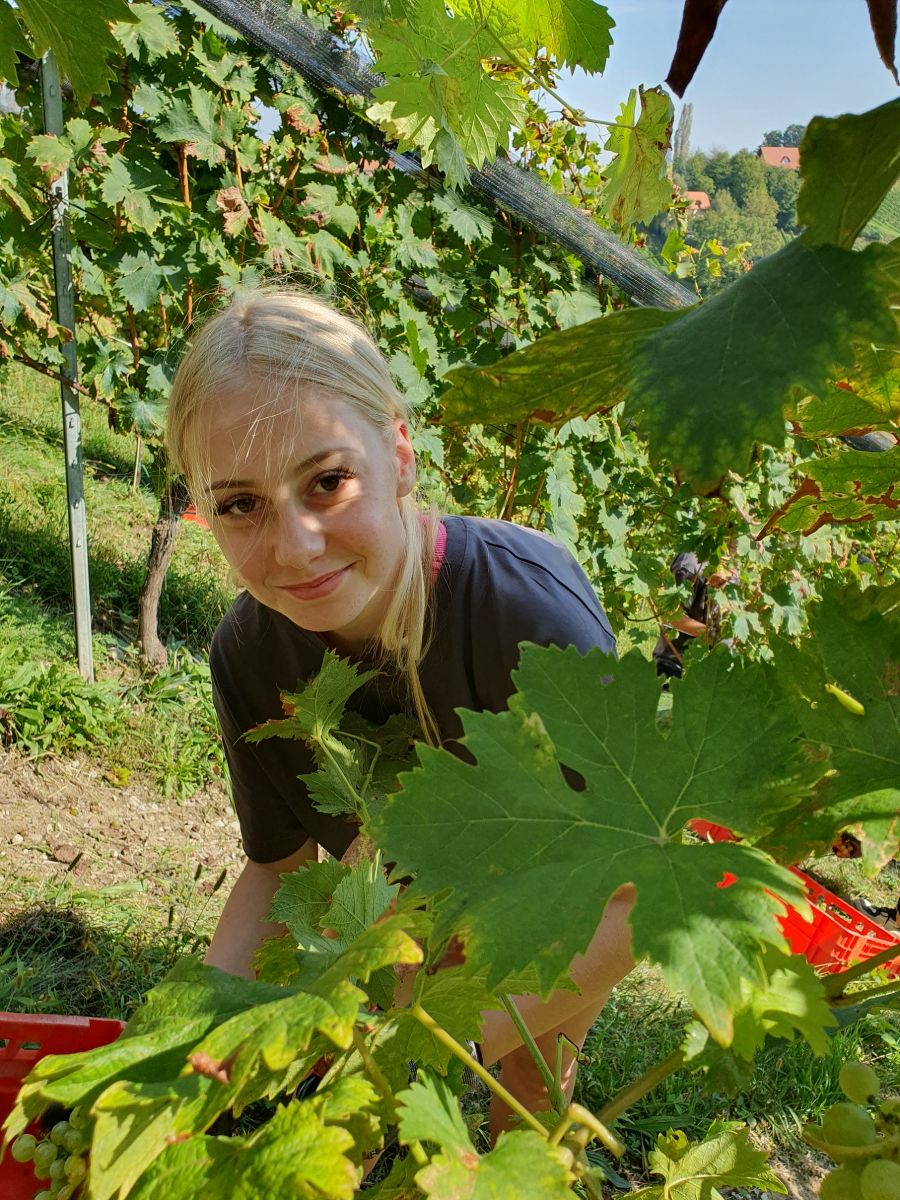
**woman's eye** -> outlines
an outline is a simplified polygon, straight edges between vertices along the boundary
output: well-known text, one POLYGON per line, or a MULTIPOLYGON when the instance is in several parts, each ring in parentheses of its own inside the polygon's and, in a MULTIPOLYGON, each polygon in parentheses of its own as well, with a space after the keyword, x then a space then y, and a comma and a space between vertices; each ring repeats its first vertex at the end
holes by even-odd
POLYGON ((215 509, 216 516, 222 517, 231 515, 240 516, 249 516, 255 511, 256 502, 254 498, 249 496, 238 496, 217 503, 215 509))
POLYGON ((348 480, 356 477, 357 472, 342 469, 326 472, 315 481, 314 488, 319 493, 332 494, 338 491, 343 483, 348 480))

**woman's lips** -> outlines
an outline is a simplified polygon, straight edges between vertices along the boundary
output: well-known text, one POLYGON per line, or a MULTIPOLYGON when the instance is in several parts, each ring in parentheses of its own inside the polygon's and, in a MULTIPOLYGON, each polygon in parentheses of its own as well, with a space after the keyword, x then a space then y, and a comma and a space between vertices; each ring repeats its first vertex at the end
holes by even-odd
POLYGON ((349 566, 322 576, 306 584, 282 585, 278 588, 296 598, 304 600, 317 599, 328 595, 337 588, 350 568, 349 566))

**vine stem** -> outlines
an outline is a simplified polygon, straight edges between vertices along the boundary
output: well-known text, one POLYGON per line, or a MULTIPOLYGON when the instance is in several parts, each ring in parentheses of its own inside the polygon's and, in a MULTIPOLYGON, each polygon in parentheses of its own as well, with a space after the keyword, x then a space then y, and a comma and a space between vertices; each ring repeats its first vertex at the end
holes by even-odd
POLYGON ((505 1009, 535 1064, 547 1089, 549 1095, 557 1112, 562 1115, 568 1107, 568 1101, 562 1090, 560 1082, 551 1071, 523 1017, 508 993, 501 993, 500 999, 505 1009))
MULTIPOLYGON (((387 1107, 392 1122, 396 1122, 396 1106, 391 1085, 373 1057, 358 1026, 354 1026, 352 1031, 353 1043, 362 1060, 365 1069, 380 1093, 387 1107)), ((427 1165, 429 1161, 428 1156, 419 1142, 415 1140, 409 1143, 410 1152, 418 1165, 423 1166, 427 1165)))
POLYGON ((900 1148, 900 1137, 884 1138, 863 1146, 839 1146, 818 1138, 810 1130, 805 1130, 803 1134, 804 1139, 814 1148, 834 1157, 832 1150, 838 1150, 841 1156, 841 1161, 848 1159, 862 1159, 880 1157, 900 1148))
POLYGON ((410 1014, 432 1034, 435 1038, 446 1046, 495 1094, 500 1098, 531 1128, 537 1132, 544 1138, 548 1138, 548 1132, 540 1122, 506 1089, 448 1032, 441 1027, 417 1002, 409 1010, 410 1014))
POLYGON ((352 1034, 354 1046, 362 1060, 366 1071, 381 1094, 388 1107, 392 1117, 395 1117, 395 1104, 393 1091, 389 1082, 374 1059, 358 1026, 354 1026, 352 1034))
POLYGON ((593 1133, 614 1156, 621 1158, 625 1151, 625 1146, 598 1116, 596 1116, 583 1106, 572 1102, 567 1109, 567 1115, 593 1133))
MULTIPOLYGON (((517 55, 511 50, 489 25, 479 2, 478 9, 484 30, 490 37, 502 52, 505 61, 511 64, 528 77, 538 87, 560 103, 564 112, 575 113, 579 111, 576 107, 570 104, 564 97, 541 81, 529 67, 519 59, 517 55)), ((584 122, 602 125, 609 128, 635 129, 635 125, 630 125, 619 122, 595 118, 583 117, 584 122)))
POLYGON ((892 946, 865 960, 837 975, 830 976, 824 987, 825 995, 830 1001, 843 996, 847 984, 867 974, 875 968, 889 962, 897 956, 897 946, 892 946))
POLYGON ((85 386, 67 376, 56 372, 35 360, 23 351, 12 353, 11 358, 15 361, 20 362, 39 373, 56 382, 64 385, 80 395, 93 399, 93 393, 85 386))
POLYGON ((894 980, 875 987, 835 998, 832 1002, 832 1008, 850 1007, 876 997, 894 993, 900 994, 900 981, 894 980))
POLYGON ((637 1100, 657 1086, 662 1080, 681 1068, 685 1064, 684 1050, 678 1049, 662 1060, 652 1068, 623 1088, 597 1115, 597 1120, 604 1125, 611 1123, 637 1100))

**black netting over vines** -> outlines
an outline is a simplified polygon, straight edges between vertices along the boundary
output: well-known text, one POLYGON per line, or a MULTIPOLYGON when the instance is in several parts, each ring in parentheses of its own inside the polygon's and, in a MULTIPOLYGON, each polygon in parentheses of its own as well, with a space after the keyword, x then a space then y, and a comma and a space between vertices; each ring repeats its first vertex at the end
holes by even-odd
MULTIPOLYGON (((670 308, 688 307, 697 301, 693 294, 674 280, 670 280, 614 235, 598 227, 588 215, 579 212, 534 175, 500 157, 470 174, 473 189, 576 255, 593 272, 608 278, 640 305, 670 308)), ((369 96, 381 80, 357 55, 343 47, 331 34, 318 28, 282 0, 196 0, 201 7, 236 30, 245 38, 275 55, 317 86, 333 90, 344 96, 369 96)), ((392 161, 399 169, 418 176, 428 185, 439 185, 438 177, 424 170, 415 157, 391 152, 392 161)))

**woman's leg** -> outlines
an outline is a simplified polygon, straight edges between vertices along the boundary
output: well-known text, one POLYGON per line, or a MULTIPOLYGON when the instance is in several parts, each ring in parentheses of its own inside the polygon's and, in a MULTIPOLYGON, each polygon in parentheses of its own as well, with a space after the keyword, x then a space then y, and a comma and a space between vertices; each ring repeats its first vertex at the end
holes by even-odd
MULTIPOLYGON (((565 1035, 562 1083, 566 1095, 571 1098, 577 1067, 576 1056, 613 988, 633 967, 630 932, 627 922, 634 900, 634 889, 629 885, 613 894, 588 950, 573 962, 571 975, 580 992, 556 991, 545 1002, 534 996, 515 997, 515 1002, 548 1065, 554 1070, 558 1035, 565 1035)), ((485 1064, 500 1060, 503 1085, 530 1111, 547 1110, 552 1106, 547 1090, 535 1064, 508 1015, 501 1010, 486 1013, 482 1044, 485 1064)), ((491 1113, 491 1138, 515 1124, 514 1115, 503 1102, 492 1096, 491 1113)))

